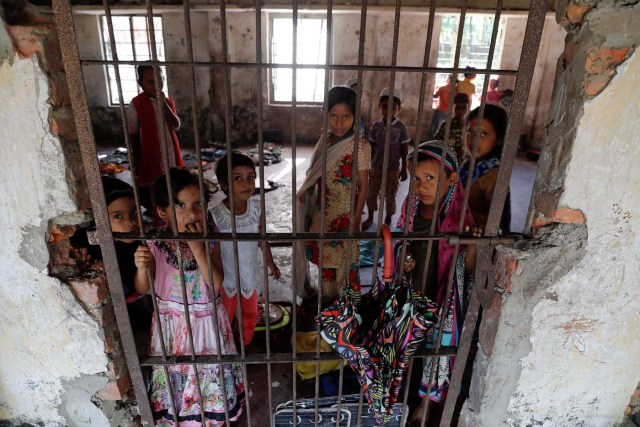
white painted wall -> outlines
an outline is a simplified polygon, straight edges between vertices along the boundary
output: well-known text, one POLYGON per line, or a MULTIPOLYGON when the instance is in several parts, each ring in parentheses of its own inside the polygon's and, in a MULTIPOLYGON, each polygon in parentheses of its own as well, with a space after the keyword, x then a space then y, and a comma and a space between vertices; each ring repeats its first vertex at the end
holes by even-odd
MULTIPOLYGON (((48 219, 77 210, 65 178, 66 165, 59 140, 49 133, 49 84, 36 59, 20 60, 11 54, 0 63, 0 97, 8 108, 0 109, 0 139, 2 143, 0 154, 0 190, 2 229, 0 236, 0 300, 3 306, 0 315, 0 419, 18 419, 24 422, 41 422, 45 425, 68 425, 57 409, 63 403, 64 383, 80 377, 105 371, 107 362, 98 326, 78 304, 66 285, 47 275, 48 252, 45 239, 48 219)), ((1 25, 0 45, 9 42, 1 25)), ((87 396, 86 403, 96 409, 87 396)), ((11 48, 0 46, 3 51, 11 48)))
POLYGON ((640 174, 637 169, 640 162, 640 117, 636 108, 629 108, 640 96, 640 53, 636 52, 626 63, 618 68, 616 77, 601 94, 584 105, 584 114, 579 123, 560 205, 582 210, 587 218, 588 236, 585 256, 574 268, 547 290, 558 298, 543 299, 534 310, 531 332, 531 351, 522 361, 522 371, 516 392, 511 398, 508 410, 511 419, 537 421, 544 426, 573 425, 596 426, 610 426, 622 420, 623 412, 640 379, 640 286, 640 192, 640 174))

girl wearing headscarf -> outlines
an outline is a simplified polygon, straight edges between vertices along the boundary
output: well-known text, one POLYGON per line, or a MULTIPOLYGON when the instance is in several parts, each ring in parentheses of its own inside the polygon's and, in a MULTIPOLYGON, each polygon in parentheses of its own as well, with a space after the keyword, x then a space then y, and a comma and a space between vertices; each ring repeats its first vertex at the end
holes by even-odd
MULTIPOLYGON (((464 191, 458 179, 458 161, 453 147, 441 141, 430 141, 420 144, 416 152, 410 154, 409 163, 414 155, 418 155, 413 182, 413 192, 408 195, 403 205, 397 227, 402 230, 405 226, 405 221, 408 205, 408 233, 429 233, 434 222, 436 234, 458 233, 461 219, 465 231, 474 225, 474 220, 468 209, 463 212, 464 191), (440 169, 443 160, 445 174, 442 178, 438 189, 440 169), (436 202, 439 198, 438 210, 436 213, 436 202)), ((460 246, 457 256, 454 260, 455 247, 444 240, 434 242, 428 258, 428 240, 415 240, 408 242, 407 259, 404 263, 405 274, 410 277, 415 288, 424 290, 425 295, 442 307, 439 322, 431 337, 427 339, 427 346, 435 347, 438 329, 442 328, 442 346, 457 346, 471 292, 471 283, 465 279, 472 268, 475 255, 473 246, 460 246), (454 268, 452 294, 448 296, 446 291, 450 272, 454 268)), ((450 377, 455 359, 452 355, 424 359, 423 376, 419 391, 422 401, 414 416, 419 419, 426 408, 427 395, 439 410, 447 394, 450 377), (436 364, 434 377, 429 385, 430 371, 434 362, 436 364)))

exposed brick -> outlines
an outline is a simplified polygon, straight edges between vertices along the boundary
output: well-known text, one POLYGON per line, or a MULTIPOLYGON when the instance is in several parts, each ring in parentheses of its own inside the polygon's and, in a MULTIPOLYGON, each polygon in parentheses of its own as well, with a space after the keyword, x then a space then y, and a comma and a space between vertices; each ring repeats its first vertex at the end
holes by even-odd
POLYGON ((494 292, 491 305, 490 307, 483 307, 482 317, 482 321, 479 328, 479 342, 483 350, 487 357, 490 357, 492 353, 502 308, 503 296, 498 292, 494 292))
POLYGON ((112 323, 104 326, 105 344, 104 350, 106 354, 117 353, 121 353, 120 336, 118 327, 116 323, 112 323))
POLYGON ((537 230, 549 224, 550 224, 551 221, 550 221, 546 218, 542 216, 536 216, 532 221, 531 227, 533 230, 537 230))
POLYGON ((586 219, 583 212, 578 209, 573 209, 566 207, 561 207, 553 214, 552 219, 553 222, 583 224, 586 222, 586 219))
POLYGON ((113 305, 110 299, 106 303, 97 307, 89 307, 88 310, 92 315, 99 323, 103 327, 110 324, 115 323, 115 313, 113 305))
POLYGON ((585 65, 585 69, 588 73, 595 74, 603 74, 607 75, 611 74, 614 67, 620 64, 629 56, 630 48, 625 47, 623 48, 592 48, 587 51, 587 59, 585 65))
POLYGON ((15 49, 18 54, 21 58, 31 58, 34 54, 41 53, 43 50, 41 40, 34 32, 34 27, 28 26, 8 26, 7 29, 15 49))
POLYGON ((61 72, 57 72, 50 81, 51 87, 51 102, 53 106, 57 107, 61 107, 66 105, 70 105, 70 96, 67 84, 66 75, 61 72))
POLYGON ((99 275, 91 278, 77 277, 68 279, 68 283, 70 284, 77 299, 88 305, 96 305, 101 303, 109 294, 109 290, 106 276, 102 275, 99 275))
POLYGON ((58 40, 54 32, 50 32, 48 36, 42 41, 43 48, 42 63, 45 69, 50 73, 62 71, 64 70, 64 65, 58 40))
POLYGON ((567 40, 565 44, 565 47, 563 52, 562 57, 565 62, 571 62, 577 51, 578 51, 579 45, 569 40, 567 40))
POLYGON ((115 380, 120 378, 128 372, 126 361, 124 356, 119 356, 113 360, 108 363, 107 368, 107 377, 111 379, 115 380))
POLYGON ((518 260, 513 255, 506 253, 501 253, 497 258, 494 267, 496 277, 497 285, 507 293, 512 293, 513 278, 518 266, 518 260))
POLYGON ((596 96, 606 87, 609 82, 610 78, 604 79, 597 75, 593 75, 586 79, 585 78, 585 83, 584 92, 586 96, 596 96))
POLYGON ((51 122, 51 130, 53 134, 64 138, 68 141, 77 141, 77 135, 74 121, 70 107, 61 107, 63 108, 58 108, 53 111, 51 122))
POLYGON ((104 388, 97 393, 98 397, 103 400, 109 400, 111 401, 120 400, 124 397, 131 386, 131 381, 129 375, 125 375, 121 378, 116 380, 110 380, 104 388))
POLYGON ((579 4, 573 3, 567 7, 565 15, 569 23, 574 25, 577 24, 582 24, 584 20, 584 16, 592 7, 591 5, 583 4, 579 4))

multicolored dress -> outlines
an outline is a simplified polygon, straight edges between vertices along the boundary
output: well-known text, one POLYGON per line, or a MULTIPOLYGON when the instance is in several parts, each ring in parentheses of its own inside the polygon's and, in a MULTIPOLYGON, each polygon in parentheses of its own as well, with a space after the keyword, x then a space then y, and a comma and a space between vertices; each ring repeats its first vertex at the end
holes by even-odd
MULTIPOLYGON (((433 349, 437 340, 438 330, 442 328, 441 346, 457 346, 465 315, 471 295, 472 283, 465 279, 465 265, 466 251, 464 247, 459 248, 458 255, 454 261, 454 246, 440 240, 438 244, 436 305, 447 308, 442 311, 438 324, 426 341, 426 346, 433 349), (453 291, 450 296, 446 295, 449 272, 451 268, 455 268, 454 275, 453 291)), ((455 356, 440 356, 442 357, 424 359, 423 375, 419 391, 420 396, 424 398, 429 391, 429 398, 434 401, 439 402, 446 399, 450 378, 455 361, 455 356), (434 362, 436 365, 433 380, 429 383, 430 372, 434 362)), ((449 190, 441 206, 437 221, 437 231, 444 233, 458 232, 458 227, 462 212, 464 191, 459 181, 449 190)), ((420 201, 413 195, 405 199, 397 225, 400 230, 404 229, 406 209, 409 203, 409 216, 408 232, 412 233, 414 220, 419 213, 420 201)), ((468 208, 464 214, 464 227, 475 225, 468 208)))
MULTIPOLYGON (((156 425, 171 426, 217 426, 225 423, 225 391, 229 420, 236 420, 242 412, 245 394, 241 365, 232 364, 197 365, 197 374, 202 398, 199 394, 194 365, 172 365, 167 368, 170 381, 176 415, 173 411, 168 388, 169 380, 162 366, 153 366, 150 395, 152 410, 156 425), (201 405, 206 419, 201 419, 201 405), (223 379, 221 384, 220 375, 221 371, 223 379)), ((175 242, 148 241, 148 246, 155 259, 155 278, 154 285, 160 322, 159 326, 154 315, 151 331, 150 356, 162 356, 162 342, 159 333, 161 329, 167 356, 191 355, 191 349, 175 242)), ((204 281, 193 254, 186 244, 179 243, 182 260, 189 313, 195 351, 199 355, 218 355, 216 331, 220 332, 221 354, 235 354, 236 350, 228 318, 217 292, 215 308, 211 300, 211 290, 204 281), (213 315, 217 315, 218 329, 214 327, 213 315)))
MULTIPOLYGON (((331 157, 327 156, 327 167, 324 184, 321 177, 317 178, 315 189, 315 197, 310 218, 310 224, 307 231, 320 233, 321 223, 322 184, 325 188, 324 223, 324 231, 328 233, 333 232, 348 232, 350 222, 351 186, 354 181, 353 171, 354 153, 353 135, 343 140, 329 143, 343 146, 336 161, 329 162, 331 157)), ((347 242, 337 240, 324 242, 322 265, 323 269, 321 275, 324 295, 328 297, 336 297, 340 295, 345 278, 349 281, 354 291, 360 292, 359 265, 358 259, 359 253, 358 245, 354 245, 348 258, 348 247, 347 242), (348 272, 344 270, 348 261, 348 272)), ((364 138, 359 141, 358 149, 357 172, 369 170, 371 159, 371 147, 364 138)), ((320 266, 319 246, 318 241, 309 241, 305 243, 306 259, 320 266)), ((322 161, 317 149, 311 164, 322 161)))

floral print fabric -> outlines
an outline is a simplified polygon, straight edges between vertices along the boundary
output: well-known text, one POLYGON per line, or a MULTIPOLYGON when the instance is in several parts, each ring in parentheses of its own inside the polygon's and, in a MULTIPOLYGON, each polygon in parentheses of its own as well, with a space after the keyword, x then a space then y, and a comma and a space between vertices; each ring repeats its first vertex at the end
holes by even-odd
MULTIPOLYGON (((187 245, 179 244, 183 263, 183 272, 191 329, 190 338, 176 253, 176 245, 150 241, 148 245, 155 260, 156 270, 154 288, 156 295, 159 323, 154 315, 151 331, 150 356, 161 356, 163 352, 163 342, 159 335, 161 330, 164 343, 164 351, 169 356, 192 355, 191 340, 192 336, 195 355, 218 355, 216 331, 220 334, 220 354, 235 354, 236 350, 228 318, 218 293, 214 306, 211 300, 211 292, 193 260, 193 256, 187 245), (214 323, 213 315, 217 316, 217 330, 214 323)), ((225 424, 225 406, 228 411, 230 420, 235 420, 240 416, 245 397, 243 378, 240 365, 228 364, 206 365, 173 365, 166 368, 159 366, 153 366, 150 396, 153 413, 156 425, 171 426, 215 426, 225 424), (205 417, 202 421, 201 407, 205 417), (198 386, 202 392, 202 397, 198 391, 198 386), (171 400, 173 394, 173 406, 171 400)))
MULTIPOLYGON (((327 165, 325 184, 324 232, 347 232, 350 222, 351 186, 354 181, 353 172, 354 152, 354 143, 346 144, 342 156, 332 165, 327 165)), ((344 268, 346 259, 350 260, 348 275, 350 283, 355 290, 360 291, 360 285, 358 271, 358 247, 354 244, 349 258, 347 258, 347 246, 346 242, 334 240, 324 242, 322 264, 323 268, 322 277, 323 281, 337 282, 341 283, 345 278, 344 268)), ((358 148, 357 171, 368 170, 370 166, 371 152, 370 146, 365 139, 360 139, 358 148)), ((321 213, 322 193, 319 189, 314 205, 309 231, 319 232, 321 224, 321 213)), ((316 265, 320 265, 319 242, 311 241, 306 243, 306 258, 316 265)), ((318 189, 322 188, 323 182, 321 177, 316 184, 318 189)))

